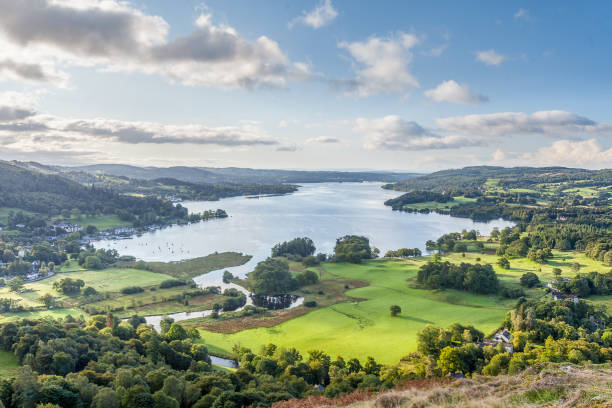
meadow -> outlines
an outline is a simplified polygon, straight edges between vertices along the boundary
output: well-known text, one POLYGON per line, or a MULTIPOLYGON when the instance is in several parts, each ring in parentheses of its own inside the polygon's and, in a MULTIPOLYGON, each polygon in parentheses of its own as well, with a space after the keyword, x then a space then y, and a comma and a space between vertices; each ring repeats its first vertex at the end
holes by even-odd
MULTIPOLYGON (((200 328, 202 338, 217 354, 229 355, 234 344, 250 347, 257 351, 262 345, 272 343, 287 347, 295 347, 303 353, 316 349, 321 349, 333 356, 338 354, 348 358, 373 356, 379 361, 387 363, 395 361, 416 349, 416 333, 428 324, 445 327, 457 322, 469 324, 488 334, 498 329, 506 314, 514 305, 516 300, 502 298, 496 295, 478 295, 456 290, 422 290, 416 283, 416 275, 419 267, 431 258, 427 256, 415 259, 379 259, 356 265, 327 263, 315 269, 321 276, 321 283, 297 293, 309 300, 316 300, 319 307, 315 310, 291 311, 285 319, 277 319, 282 312, 274 312, 267 316, 236 321, 234 325, 243 325, 249 329, 240 331, 229 324, 216 324, 209 319, 188 324, 200 328), (399 305, 403 311, 398 317, 390 317, 390 305, 399 305), (352 283, 349 289, 337 290, 348 282, 352 283), (333 290, 336 301, 325 296, 333 290), (270 321, 279 321, 271 326, 270 321)), ((520 278, 525 272, 536 272, 545 286, 553 277, 552 268, 561 268, 563 277, 575 276, 572 265, 579 262, 582 272, 608 272, 608 267, 577 252, 553 251, 553 257, 545 264, 538 264, 525 258, 510 259, 510 269, 503 269, 497 265, 498 256, 491 253, 497 245, 486 243, 486 252, 449 253, 442 257, 442 261, 492 264, 502 284, 518 287, 520 278)), ((543 288, 524 289, 529 298, 538 298, 547 294, 543 288)), ((588 298, 592 302, 612 306, 612 296, 588 298)), ((292 269, 299 265, 292 262, 292 269)))
POLYGON ((172 298, 181 297, 184 292, 190 290, 189 285, 160 290, 159 284, 177 277, 184 278, 188 283, 190 277, 211 271, 240 264, 246 262, 251 257, 235 253, 218 253, 182 262, 149 264, 151 270, 121 267, 114 267, 101 270, 87 270, 82 268, 73 260, 59 267, 55 275, 39 281, 25 284, 23 290, 19 293, 11 292, 7 286, 0 288, 0 298, 18 299, 23 306, 37 308, 36 310, 19 313, 10 313, 0 314, 0 322, 21 318, 58 317, 87 315, 86 311, 94 308, 98 310, 114 310, 118 317, 126 317, 135 314, 145 315, 162 314, 209 309, 216 303, 223 303, 223 297, 218 295, 210 295, 191 297, 187 303, 172 298), (59 293, 52 287, 54 283, 66 277, 83 280, 86 286, 90 286, 103 295, 103 299, 91 300, 81 295, 66 296, 59 293), (43 309, 39 297, 48 293, 56 297, 59 306, 50 310, 43 309), (137 286, 146 289, 144 292, 127 295, 121 293, 122 288, 137 286))
POLYGON ((205 343, 215 349, 229 354, 233 345, 238 344, 256 349, 268 343, 274 343, 280 346, 295 347, 303 353, 315 349, 321 349, 333 356, 340 354, 346 358, 374 356, 380 362, 391 363, 416 349, 416 333, 428 324, 432 324, 445 327, 457 321, 473 325, 487 332, 495 330, 503 319, 509 304, 494 297, 473 295, 457 291, 446 291, 442 294, 438 292, 413 288, 407 283, 416 276, 419 262, 394 259, 382 259, 359 264, 324 264, 323 280, 357 280, 366 282, 368 286, 347 290, 346 295, 356 299, 321 308, 273 327, 262 327, 231 334, 218 333, 200 330, 205 343), (389 308, 394 303, 402 308, 401 316, 390 317, 389 308))

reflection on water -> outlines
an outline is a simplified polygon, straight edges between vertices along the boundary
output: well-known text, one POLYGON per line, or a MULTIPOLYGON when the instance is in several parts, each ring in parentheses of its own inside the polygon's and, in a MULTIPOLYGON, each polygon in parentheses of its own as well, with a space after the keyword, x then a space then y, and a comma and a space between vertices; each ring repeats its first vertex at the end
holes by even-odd
MULTIPOLYGON (((269 256, 271 247, 276 243, 304 236, 312 238, 319 252, 332 253, 336 238, 348 234, 366 235, 373 245, 383 252, 401 247, 418 248, 425 252, 424 244, 428 240, 437 238, 444 233, 460 231, 464 229, 475 229, 487 235, 493 227, 502 228, 513 224, 499 219, 486 223, 451 217, 447 215, 406 213, 393 211, 382 203, 387 199, 398 196, 401 192, 383 190, 380 183, 323 183, 319 184, 305 184, 294 194, 253 199, 242 197, 224 199, 218 202, 187 202, 183 203, 190 211, 199 212, 212 208, 223 208, 228 212, 229 218, 181 226, 175 226, 147 233, 131 239, 116 241, 102 241, 94 243, 96 247, 113 248, 123 255, 131 255, 146 261, 174 261, 207 255, 214 252, 235 251, 253 255, 253 259, 244 265, 227 269, 235 275, 241 277, 253 270, 255 264, 269 256)), ((223 269, 195 278, 196 282, 203 286, 220 286, 223 269)))

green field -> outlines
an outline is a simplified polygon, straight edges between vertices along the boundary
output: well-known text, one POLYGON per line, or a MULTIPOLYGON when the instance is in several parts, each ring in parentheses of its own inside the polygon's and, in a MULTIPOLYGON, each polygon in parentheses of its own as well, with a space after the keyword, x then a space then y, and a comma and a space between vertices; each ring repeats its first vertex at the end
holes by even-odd
POLYGON ((183 302, 171 299, 191 289, 188 285, 166 289, 157 288, 161 282, 179 277, 189 282, 191 277, 214 270, 242 264, 250 259, 250 256, 232 252, 213 254, 183 262, 146 264, 150 270, 130 268, 109 268, 101 270, 84 270, 75 261, 71 261, 60 267, 55 275, 43 280, 26 284, 23 291, 19 293, 12 292, 6 287, 0 288, 0 298, 19 299, 21 306, 39 308, 33 311, 0 315, 0 322, 20 318, 57 317, 87 315, 86 311, 97 311, 114 310, 120 318, 137 314, 143 315, 162 314, 209 309, 216 303, 223 303, 224 297, 217 295, 208 295, 191 298, 187 306, 183 302), (69 296, 61 295, 53 287, 54 283, 66 277, 83 280, 86 286, 90 286, 103 295, 103 299, 86 299, 81 295, 69 296), (39 297, 49 293, 57 298, 59 304, 57 309, 43 310, 39 297), (144 292, 124 296, 120 290, 130 286, 136 286, 146 288, 144 292))
POLYGON ((18 369, 18 363, 16 358, 13 353, 4 351, 0 351, 0 378, 13 377, 17 375, 18 369))
POLYGON ((411 288, 407 281, 415 277, 419 263, 400 260, 374 260, 361 265, 345 264, 325 264, 325 279, 355 279, 368 282, 369 286, 348 290, 347 295, 366 300, 359 302, 345 302, 319 309, 273 327, 252 329, 232 334, 222 334, 201 330, 201 335, 212 348, 229 353, 234 344, 256 348, 268 343, 289 347, 295 347, 303 353, 315 349, 322 349, 333 356, 340 354, 346 358, 374 356, 379 362, 392 363, 416 348, 416 333, 426 325, 431 324, 445 327, 455 322, 472 324, 486 332, 496 329, 505 316, 508 304, 493 297, 473 295, 456 291, 435 292, 411 288), (400 305, 403 313, 398 317, 390 317, 389 307, 394 304, 400 305))
POLYGON ((458 196, 453 198, 453 200, 445 203, 443 203, 432 201, 417 203, 407 204, 403 206, 403 209, 409 209, 420 210, 424 209, 435 210, 449 210, 453 207, 458 205, 476 201, 476 198, 467 198, 462 196, 458 196))
MULTIPOLYGON (((396 361, 416 348, 416 333, 427 324, 446 327, 455 322, 473 325, 487 334, 499 327, 507 311, 514 306, 516 300, 499 298, 495 295, 477 295, 455 290, 420 290, 414 281, 418 268, 430 258, 424 257, 416 260, 384 259, 374 260, 360 265, 328 263, 322 266, 322 284, 315 287, 306 299, 317 298, 319 305, 328 305, 333 302, 322 303, 314 293, 321 288, 331 288, 329 282, 352 280, 366 282, 368 286, 347 290, 346 295, 360 301, 345 301, 321 308, 271 327, 260 327, 231 334, 218 333, 201 329, 202 339, 218 353, 229 354, 234 343, 257 349, 262 345, 272 343, 288 347, 293 346, 304 352, 315 349, 322 349, 332 355, 364 358, 370 355, 383 362, 396 361), (389 306, 398 304, 402 309, 401 316, 393 318, 389 313, 389 306)), ((442 261, 492 264, 500 280, 504 285, 519 286, 520 277, 526 272, 536 272, 544 285, 553 279, 552 269, 558 267, 562 269, 562 276, 571 277, 575 275, 571 265, 579 262, 581 272, 597 271, 606 273, 610 268, 587 257, 582 253, 567 251, 553 251, 553 257, 545 264, 538 264, 525 258, 510 259, 511 268, 506 270, 497 266, 498 255, 469 252, 464 256, 460 253, 451 253, 442 257, 442 261)), ((546 294, 543 288, 525 289, 527 296, 537 298, 546 294)), ((589 298, 591 302, 612 306, 612 296, 589 298)), ((486 243, 489 252, 496 247, 496 243, 486 243)))
POLYGON ((189 279, 199 275, 220 269, 242 265, 250 260, 252 256, 234 252, 223 252, 221 253, 215 253, 205 256, 177 262, 151 262, 147 263, 147 269, 155 272, 167 274, 180 279, 189 279))
POLYGON ((168 275, 134 269, 127 269, 112 268, 98 271, 88 270, 79 270, 71 272, 60 273, 43 280, 25 284, 24 289, 21 293, 10 292, 7 287, 0 288, 0 298, 19 299, 22 306, 35 307, 40 307, 39 297, 47 293, 51 293, 64 303, 64 308, 48 310, 39 310, 31 312, 16 313, 0 315, 0 321, 11 320, 22 317, 36 318, 48 316, 55 317, 63 317, 69 314, 74 316, 78 316, 86 313, 74 307, 78 299, 58 294, 53 288, 53 283, 67 277, 74 279, 82 279, 87 286, 91 286, 100 292, 118 292, 123 288, 129 286, 141 286, 146 287, 156 285, 167 279, 173 279, 168 275))

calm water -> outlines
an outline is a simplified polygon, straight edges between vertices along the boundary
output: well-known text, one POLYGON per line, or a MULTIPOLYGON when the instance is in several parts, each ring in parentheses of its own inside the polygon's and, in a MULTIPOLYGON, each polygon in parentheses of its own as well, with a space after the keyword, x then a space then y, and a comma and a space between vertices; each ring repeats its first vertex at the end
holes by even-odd
MULTIPOLYGON (((228 269, 235 275, 243 275, 253 270, 255 264, 270 255, 270 249, 275 243, 306 235, 314 240, 318 252, 332 253, 336 238, 349 234, 368 236, 372 245, 379 248, 381 252, 402 247, 417 247, 424 251, 425 240, 438 238, 441 234, 469 229, 475 229, 487 235, 493 227, 502 228, 513 224, 502 220, 497 220, 486 223, 436 214, 419 214, 396 212, 383 205, 384 200, 397 196, 402 193, 380 189, 381 183, 323 183, 319 184, 306 184, 292 195, 257 198, 236 197, 214 202, 184 202, 189 211, 199 212, 214 208, 222 208, 228 212, 229 218, 182 226, 175 226, 152 232, 131 239, 116 241, 102 241, 94 244, 98 247, 117 249, 121 255, 131 255, 146 261, 176 261, 206 255, 214 252, 237 251, 254 256, 246 265, 228 269)), ((216 271, 196 278, 196 282, 204 285, 219 284, 222 271, 216 271)))

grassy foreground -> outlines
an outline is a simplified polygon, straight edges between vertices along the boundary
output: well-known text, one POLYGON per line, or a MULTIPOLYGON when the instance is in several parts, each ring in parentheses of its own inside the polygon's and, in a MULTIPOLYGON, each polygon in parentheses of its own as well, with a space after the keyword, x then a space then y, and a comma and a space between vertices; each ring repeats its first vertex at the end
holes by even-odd
POLYGON ((441 408, 536 407, 612 407, 612 395, 610 384, 612 369, 609 365, 591 365, 586 367, 566 366, 548 364, 538 369, 532 368, 518 375, 490 377, 478 376, 470 379, 448 380, 420 380, 410 381, 396 389, 372 395, 362 391, 332 399, 319 396, 309 397, 305 399, 284 401, 273 405, 273 408, 304 408, 327 407, 368 408, 401 408, 424 407, 441 408))

